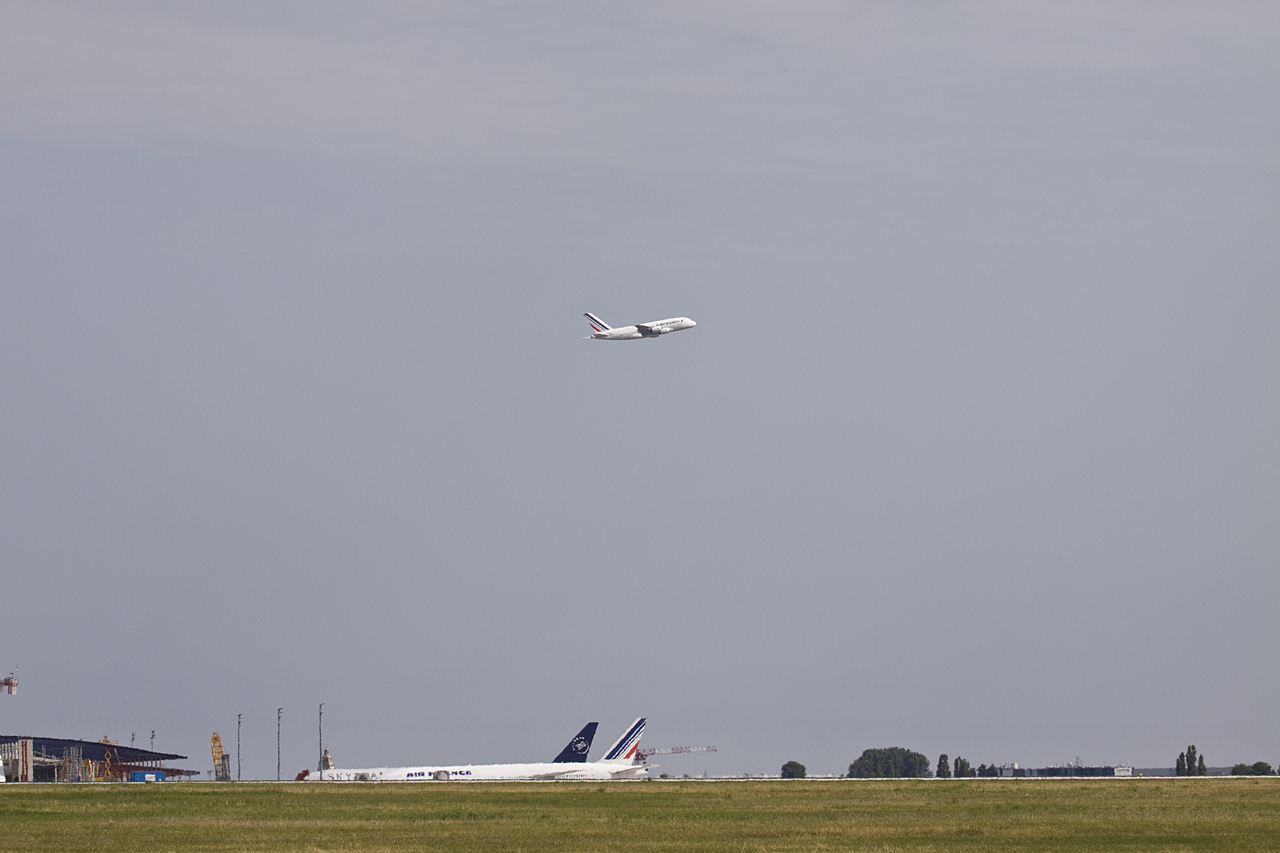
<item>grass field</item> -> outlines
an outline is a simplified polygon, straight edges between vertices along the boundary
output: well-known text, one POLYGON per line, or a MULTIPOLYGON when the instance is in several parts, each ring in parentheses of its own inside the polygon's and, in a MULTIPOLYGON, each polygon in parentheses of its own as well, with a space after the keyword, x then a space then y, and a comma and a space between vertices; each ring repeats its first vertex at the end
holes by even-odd
POLYGON ((799 781, 494 784, 464 783, 339 784, 285 783, 58 785, 0 785, 0 851, 376 851, 446 849, 454 851, 800 851, 823 850, 922 851, 1280 851, 1280 778, 1163 779, 1129 780, 799 781))

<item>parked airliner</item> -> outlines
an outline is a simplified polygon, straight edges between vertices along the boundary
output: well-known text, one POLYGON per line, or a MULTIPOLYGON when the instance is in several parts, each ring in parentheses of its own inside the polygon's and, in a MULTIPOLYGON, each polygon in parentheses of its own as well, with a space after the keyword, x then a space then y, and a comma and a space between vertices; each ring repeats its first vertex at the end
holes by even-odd
POLYGON ((643 778, 655 765, 635 764, 638 746, 647 718, 638 718, 610 748, 603 758, 595 762, 585 762, 587 750, 581 748, 583 738, 588 749, 597 724, 591 722, 552 763, 396 767, 349 770, 322 770, 317 778, 326 781, 488 781, 601 780, 643 778), (572 751, 573 758, 563 758, 572 751))
POLYGON ((590 312, 583 314, 593 329, 591 338, 603 340, 628 340, 646 338, 655 338, 676 331, 692 328, 698 324, 687 317, 681 317, 617 328, 612 328, 590 312))

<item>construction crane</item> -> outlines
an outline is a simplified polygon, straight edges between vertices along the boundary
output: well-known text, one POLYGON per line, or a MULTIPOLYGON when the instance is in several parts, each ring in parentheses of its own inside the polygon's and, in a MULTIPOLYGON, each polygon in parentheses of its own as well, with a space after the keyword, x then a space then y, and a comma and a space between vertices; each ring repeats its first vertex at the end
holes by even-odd
POLYGON ((103 760, 98 764, 97 771, 93 777, 93 781, 121 781, 120 761, 117 749, 113 751, 110 747, 118 747, 117 743, 111 740, 108 736, 104 735, 99 742, 107 747, 103 751, 103 760))
POLYGON ((10 695, 16 695, 18 680, 15 674, 11 672, 10 676, 0 678, 0 691, 6 692, 10 695))
POLYGON ((654 755, 677 754, 701 752, 713 752, 717 751, 715 746, 682 746, 684 747, 638 749, 636 753, 636 763, 642 764, 646 763, 648 757, 654 755))
POLYGON ((229 761, 229 755, 225 752, 219 733, 213 732, 211 738, 211 749, 214 763, 215 781, 230 782, 229 761))

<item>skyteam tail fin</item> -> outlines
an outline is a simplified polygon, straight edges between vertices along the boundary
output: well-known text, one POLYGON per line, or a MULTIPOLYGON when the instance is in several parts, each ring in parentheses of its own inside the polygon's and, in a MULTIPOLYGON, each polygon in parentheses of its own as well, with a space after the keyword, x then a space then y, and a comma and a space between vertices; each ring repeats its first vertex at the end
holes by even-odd
POLYGON ((553 763, 579 763, 586 762, 588 753, 592 744, 598 723, 590 721, 569 743, 553 761, 553 763))
POLYGON ((609 331, 612 327, 605 323, 593 314, 588 312, 583 314, 595 332, 609 331))
POLYGON ((630 765, 634 761, 639 742, 647 721, 646 718, 638 718, 613 745, 600 761, 604 762, 630 765))

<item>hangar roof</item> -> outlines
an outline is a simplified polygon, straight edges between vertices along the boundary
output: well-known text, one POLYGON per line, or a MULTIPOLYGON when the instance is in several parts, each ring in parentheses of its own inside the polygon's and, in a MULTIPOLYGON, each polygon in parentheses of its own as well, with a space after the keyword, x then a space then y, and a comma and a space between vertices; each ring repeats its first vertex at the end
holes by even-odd
POLYGON ((183 755, 164 753, 129 746, 71 739, 35 737, 24 735, 0 735, 0 744, 7 744, 22 740, 33 740, 34 753, 57 757, 62 757, 64 748, 77 746, 81 748, 83 758, 98 761, 104 760, 106 750, 110 749, 114 753, 113 761, 130 764, 188 758, 183 755))

